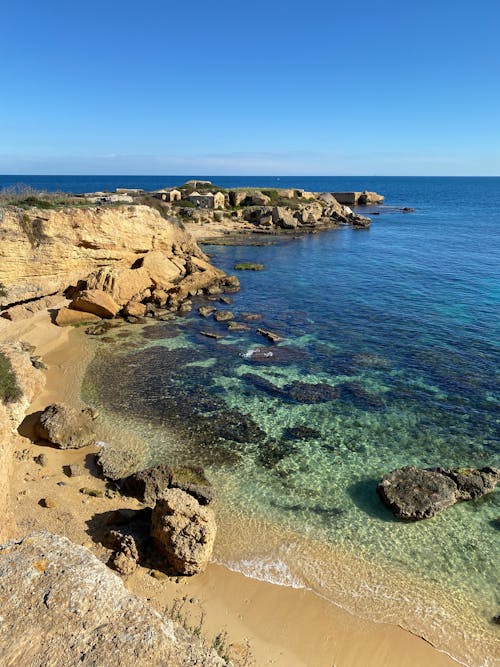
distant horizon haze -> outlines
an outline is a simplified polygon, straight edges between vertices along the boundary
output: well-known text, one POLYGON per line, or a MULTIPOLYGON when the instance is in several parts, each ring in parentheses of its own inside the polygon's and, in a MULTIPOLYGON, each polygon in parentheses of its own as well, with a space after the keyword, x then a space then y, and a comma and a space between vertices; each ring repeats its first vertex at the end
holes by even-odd
POLYGON ((463 0, 422 0, 418 4, 389 0, 342 3, 254 0, 252 4, 215 0, 211 4, 193 0, 184 8, 156 0, 145 0, 139 8, 132 0, 123 0, 120 5, 89 0, 84 8, 62 0, 30 1, 6 4, 2 16, 5 27, 0 44, 0 174, 84 175, 217 173, 222 175, 367 174, 406 176, 500 176, 500 40, 495 38, 494 26, 500 24, 500 5, 497 0, 476 0, 473 7, 463 0))

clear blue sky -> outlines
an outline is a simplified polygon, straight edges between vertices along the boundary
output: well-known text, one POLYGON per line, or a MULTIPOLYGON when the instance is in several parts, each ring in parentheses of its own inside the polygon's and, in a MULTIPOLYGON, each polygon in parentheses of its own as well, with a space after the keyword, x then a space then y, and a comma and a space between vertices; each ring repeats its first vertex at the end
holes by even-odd
POLYGON ((83 3, 55 0, 16 2, 6 0, 3 6, 0 51, 0 173, 79 174, 306 174, 323 175, 500 175, 500 1, 420 0, 342 0, 298 2, 274 0, 191 2, 87 0, 83 3))

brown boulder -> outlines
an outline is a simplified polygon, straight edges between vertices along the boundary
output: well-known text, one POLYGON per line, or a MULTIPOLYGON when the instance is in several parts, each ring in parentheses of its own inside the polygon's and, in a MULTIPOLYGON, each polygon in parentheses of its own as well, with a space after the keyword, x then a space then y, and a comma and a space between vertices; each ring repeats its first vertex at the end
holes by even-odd
POLYGON ((104 267, 87 277, 87 289, 100 290, 109 294, 116 303, 121 306, 133 299, 144 295, 151 286, 152 282, 148 271, 141 267, 134 269, 121 269, 108 267, 104 267))
POLYGON ((76 449, 94 444, 95 438, 90 411, 86 409, 79 411, 67 405, 59 403, 50 405, 43 411, 35 428, 36 434, 41 438, 51 443, 56 445, 61 449, 76 449))
POLYGON ((109 294, 101 290, 93 289, 89 289, 77 293, 70 305, 71 309, 92 313, 104 318, 113 318, 119 312, 120 308, 109 294))
POLYGON ((54 320, 55 324, 62 327, 65 326, 75 325, 100 321, 100 317, 92 313, 69 309, 70 308, 62 307, 57 313, 54 320))
POLYGON ((135 301, 130 301, 125 305, 124 311, 127 316, 140 317, 144 317, 146 313, 146 308, 145 304, 135 301))
POLYGON ((178 574, 185 575, 193 575, 205 569, 211 557, 216 533, 216 523, 213 511, 206 507, 202 507, 196 499, 180 489, 169 489, 158 500, 152 514, 151 533, 157 544, 160 552, 164 556, 167 565, 178 574))

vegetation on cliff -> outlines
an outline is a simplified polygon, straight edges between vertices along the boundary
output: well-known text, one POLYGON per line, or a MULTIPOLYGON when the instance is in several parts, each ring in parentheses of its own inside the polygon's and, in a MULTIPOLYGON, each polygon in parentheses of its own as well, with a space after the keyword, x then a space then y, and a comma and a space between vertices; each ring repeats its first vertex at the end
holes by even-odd
POLYGON ((4 403, 9 403, 18 400, 21 396, 22 392, 20 388, 10 360, 3 352, 0 352, 0 400, 4 403))

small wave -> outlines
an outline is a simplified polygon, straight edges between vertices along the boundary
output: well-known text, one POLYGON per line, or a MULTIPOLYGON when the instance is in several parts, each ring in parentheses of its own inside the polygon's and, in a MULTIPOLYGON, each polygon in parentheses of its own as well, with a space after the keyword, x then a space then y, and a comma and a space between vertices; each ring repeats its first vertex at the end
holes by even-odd
POLYGON ((296 576, 292 572, 286 563, 279 558, 268 556, 263 556, 246 560, 230 561, 220 561, 220 563, 232 571, 240 573, 247 577, 286 587, 297 588, 306 588, 306 584, 296 576))
POLYGON ((246 352, 241 354, 241 358, 242 357, 246 359, 251 359, 257 350, 259 351, 259 355, 262 357, 270 358, 270 357, 274 356, 272 351, 264 352, 259 348, 254 348, 250 349, 246 352))

